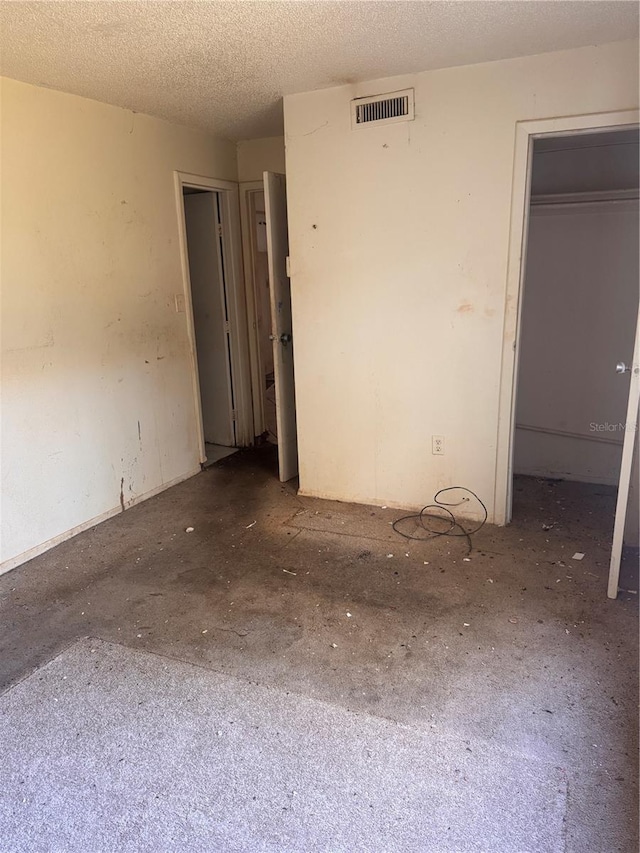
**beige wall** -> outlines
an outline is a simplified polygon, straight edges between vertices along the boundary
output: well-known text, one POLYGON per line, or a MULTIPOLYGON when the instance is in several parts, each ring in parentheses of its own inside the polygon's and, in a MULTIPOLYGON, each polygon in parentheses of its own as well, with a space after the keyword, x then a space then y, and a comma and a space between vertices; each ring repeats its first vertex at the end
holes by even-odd
POLYGON ((236 146, 189 129, 85 99, 8 80, 2 80, 2 493, 2 559, 6 568, 35 553, 45 544, 199 469, 194 403, 185 314, 175 312, 174 294, 183 292, 173 170, 236 181, 236 146))
POLYGON ((283 137, 269 137, 258 139, 242 141, 237 144, 238 177, 239 182, 262 181, 264 171, 271 171, 279 173, 285 173, 285 150, 283 137))
POLYGON ((516 121, 638 108, 637 41, 425 73, 284 97, 301 486, 303 493, 410 507, 428 503, 438 488, 458 484, 472 488, 486 501, 493 519, 499 393, 516 121), (349 102, 354 97, 406 88, 415 87, 416 121, 351 131, 349 102), (445 456, 431 455, 431 435, 445 435, 445 456))

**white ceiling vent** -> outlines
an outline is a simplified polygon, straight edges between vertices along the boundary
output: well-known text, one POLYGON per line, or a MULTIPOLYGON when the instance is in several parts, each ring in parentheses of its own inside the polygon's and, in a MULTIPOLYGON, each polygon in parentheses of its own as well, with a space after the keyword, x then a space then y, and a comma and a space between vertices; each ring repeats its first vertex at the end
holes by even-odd
POLYGON ((352 129, 369 125, 377 125, 414 120, 414 89, 409 89, 401 91, 351 100, 351 109, 352 129))

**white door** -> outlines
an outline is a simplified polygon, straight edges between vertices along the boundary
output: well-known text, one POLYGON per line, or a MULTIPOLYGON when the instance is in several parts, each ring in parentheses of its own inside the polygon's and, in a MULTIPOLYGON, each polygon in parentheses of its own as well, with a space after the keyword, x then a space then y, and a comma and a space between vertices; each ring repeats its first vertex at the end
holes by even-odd
POLYGON ((264 171, 264 182, 271 319, 271 338, 273 346, 279 474, 280 481, 285 482, 298 474, 298 468, 295 398, 292 322, 290 283, 287 272, 288 238, 285 176, 264 171))
POLYGON ((632 363, 629 367, 622 362, 619 366, 618 372, 629 376, 630 380, 629 395, 625 427, 621 467, 616 509, 612 550, 607 594, 609 598, 616 598, 618 593, 618 586, 625 525, 631 480, 633 455, 638 425, 638 416, 640 396, 640 310, 636 327, 635 343, 632 363))
POLYGON ((189 268, 204 437, 205 442, 226 446, 236 446, 230 354, 230 329, 224 275, 218 193, 202 192, 184 195, 184 205, 189 268))

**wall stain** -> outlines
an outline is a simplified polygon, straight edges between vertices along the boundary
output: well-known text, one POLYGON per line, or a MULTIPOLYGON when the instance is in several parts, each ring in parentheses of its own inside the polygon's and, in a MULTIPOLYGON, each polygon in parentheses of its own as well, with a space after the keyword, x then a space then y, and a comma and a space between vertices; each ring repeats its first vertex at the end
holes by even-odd
POLYGON ((460 304, 456 310, 460 313, 464 313, 469 312, 473 310, 473 304, 468 302, 464 302, 460 304))
POLYGON ((124 477, 121 478, 120 499, 120 503, 122 511, 126 510, 125 509, 124 496, 124 477))

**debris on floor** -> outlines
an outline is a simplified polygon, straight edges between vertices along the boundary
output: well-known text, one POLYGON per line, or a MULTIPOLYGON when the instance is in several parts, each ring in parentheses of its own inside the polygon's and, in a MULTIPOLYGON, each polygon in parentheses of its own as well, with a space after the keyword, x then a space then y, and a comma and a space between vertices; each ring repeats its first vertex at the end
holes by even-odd
MULTIPOLYGON (((233 478, 226 469, 212 469, 86 532, 0 578, 0 601, 9 608, 10 618, 0 618, 0 639, 11 652, 0 656, 0 685, 16 683, 77 635, 95 637, 226 673, 240 684, 260 682, 374 719, 389 718, 408 729, 427 729, 436 722, 457 752, 462 737, 485 739, 487 719, 495 736, 520 763, 566 762, 574 792, 566 814, 567 851, 639 850, 634 835, 637 801, 624 784, 602 805, 603 779, 633 778, 635 754, 626 736, 637 722, 637 563, 628 562, 617 605, 605 599, 607 556, 605 545, 615 495, 580 484, 556 485, 558 495, 576 496, 550 537, 540 537, 542 519, 554 514, 536 493, 549 487, 520 479, 511 527, 486 527, 474 537, 474 553, 467 555, 467 540, 438 537, 411 545, 410 558, 389 570, 386 548, 407 546, 387 529, 386 518, 359 505, 340 505, 280 492, 276 473, 245 465, 237 453, 233 478), (588 548, 590 572, 574 566, 575 576, 563 574, 577 542, 588 548), (200 536, 181 541, 173 524, 191 513, 200 536), (291 519, 303 499, 307 508, 298 518, 308 529, 293 542, 291 519), (297 575, 281 562, 301 567, 301 582, 280 584, 276 572, 297 575), (261 530, 246 538, 242 522, 259 511, 261 530), (357 608, 359 616, 346 617, 345 600, 357 608), (540 756, 529 755, 531 744, 541 744, 540 756), (602 745, 594 762, 591 742, 602 745), (336 632, 345 646, 326 639, 336 632), (589 702, 575 700, 588 688, 589 702), (460 567, 469 555, 475 567, 460 567)), ((238 744, 225 717, 211 718, 214 741, 238 744), (226 727, 216 739, 216 722, 226 727)), ((502 764, 496 772, 500 784, 510 781, 502 764)))
POLYGON ((581 552, 577 552, 573 554, 572 559, 577 560, 581 560, 584 558, 585 554, 581 552))

